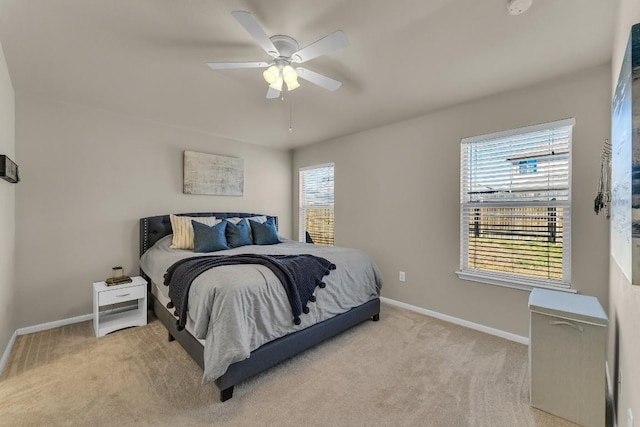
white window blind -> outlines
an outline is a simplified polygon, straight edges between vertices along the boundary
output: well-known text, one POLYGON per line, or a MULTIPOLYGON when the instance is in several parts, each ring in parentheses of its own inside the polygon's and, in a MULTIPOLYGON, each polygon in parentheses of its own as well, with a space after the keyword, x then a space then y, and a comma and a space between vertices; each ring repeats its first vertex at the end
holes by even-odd
POLYGON ((333 246, 334 242, 334 163, 300 169, 299 182, 300 192, 299 241, 311 241, 315 244, 333 246))
POLYGON ((571 150, 573 119, 569 119, 485 136, 463 139, 461 146, 461 271, 457 272, 461 278, 518 287, 536 286, 558 288, 570 288, 571 188, 571 150))

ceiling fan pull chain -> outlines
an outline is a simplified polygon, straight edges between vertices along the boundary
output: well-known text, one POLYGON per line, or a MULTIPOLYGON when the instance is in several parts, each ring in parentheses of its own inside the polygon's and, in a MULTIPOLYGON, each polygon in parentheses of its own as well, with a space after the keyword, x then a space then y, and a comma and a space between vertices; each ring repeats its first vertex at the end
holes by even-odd
POLYGON ((292 107, 293 101, 291 97, 289 97, 290 103, 290 118, 289 129, 289 133, 293 133, 292 122, 292 107))

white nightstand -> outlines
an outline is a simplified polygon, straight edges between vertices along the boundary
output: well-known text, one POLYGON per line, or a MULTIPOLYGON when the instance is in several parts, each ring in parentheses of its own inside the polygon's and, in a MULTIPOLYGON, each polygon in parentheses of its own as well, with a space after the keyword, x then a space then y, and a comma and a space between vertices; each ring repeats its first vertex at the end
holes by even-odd
POLYGON ((119 285, 109 286, 103 281, 93 283, 93 300, 94 328, 96 337, 100 337, 114 331, 133 326, 141 326, 147 324, 147 282, 141 276, 134 276, 131 283, 119 285), (137 306, 131 305, 117 307, 101 311, 106 306, 130 301, 137 301, 137 306))

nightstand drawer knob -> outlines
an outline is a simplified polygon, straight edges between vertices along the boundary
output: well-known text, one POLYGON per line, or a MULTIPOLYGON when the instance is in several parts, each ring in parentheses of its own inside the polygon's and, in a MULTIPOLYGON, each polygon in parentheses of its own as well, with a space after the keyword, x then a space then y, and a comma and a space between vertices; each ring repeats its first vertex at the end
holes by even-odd
POLYGON ((115 296, 118 297, 120 297, 118 298, 125 297, 131 295, 130 293, 125 293, 127 294, 117 295, 115 296))

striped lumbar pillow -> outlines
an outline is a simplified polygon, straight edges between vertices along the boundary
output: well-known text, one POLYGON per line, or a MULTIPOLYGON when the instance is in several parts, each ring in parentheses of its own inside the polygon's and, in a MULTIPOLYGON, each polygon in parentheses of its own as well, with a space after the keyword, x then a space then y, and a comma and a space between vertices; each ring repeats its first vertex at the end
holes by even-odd
POLYGON ((216 217, 194 217, 170 215, 170 220, 173 231, 173 238, 170 248, 175 249, 183 249, 194 250, 194 234, 193 227, 191 223, 192 220, 205 224, 209 226, 213 226, 221 222, 221 220, 217 220, 216 217))

